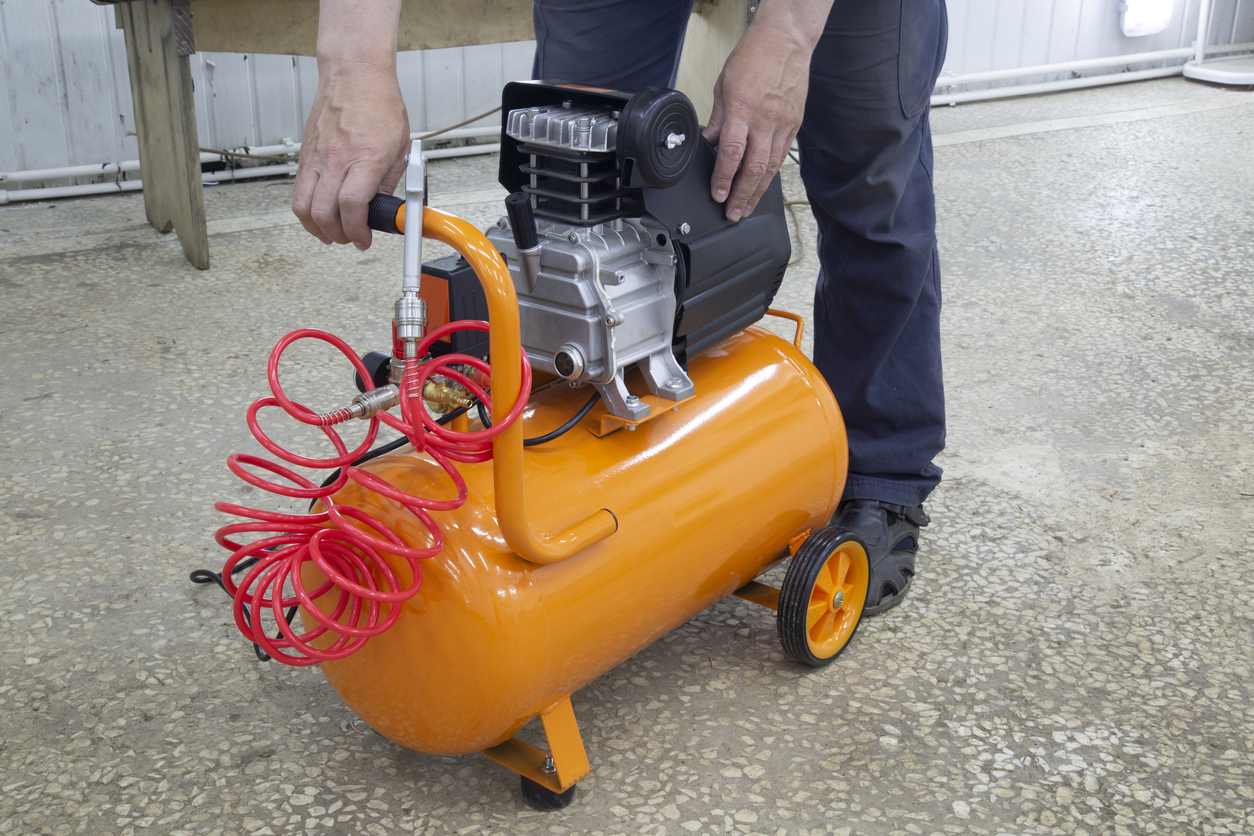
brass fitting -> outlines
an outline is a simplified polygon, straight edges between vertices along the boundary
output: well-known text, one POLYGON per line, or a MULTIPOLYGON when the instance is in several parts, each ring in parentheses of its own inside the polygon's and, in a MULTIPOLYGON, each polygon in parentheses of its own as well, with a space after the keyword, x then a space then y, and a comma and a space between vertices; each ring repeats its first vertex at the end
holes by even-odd
POLYGON ((447 379, 437 381, 429 380, 425 382, 422 395, 424 400, 440 407, 445 411, 461 408, 468 408, 472 405, 473 400, 463 387, 447 379))

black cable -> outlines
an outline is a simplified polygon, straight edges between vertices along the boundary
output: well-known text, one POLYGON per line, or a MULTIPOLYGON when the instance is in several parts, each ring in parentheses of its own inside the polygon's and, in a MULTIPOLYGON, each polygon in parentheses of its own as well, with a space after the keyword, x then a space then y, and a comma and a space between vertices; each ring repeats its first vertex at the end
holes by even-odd
POLYGON ((530 447, 540 445, 556 439, 570 430, 585 417, 601 397, 599 390, 594 392, 588 400, 572 418, 560 427, 546 434, 537 437, 524 439, 524 447, 530 447))
MULTIPOLYGON (((546 434, 532 438, 524 439, 524 447, 536 446, 554 440, 567 432, 586 416, 601 396, 599 391, 594 391, 592 395, 588 400, 572 418, 560 427, 546 434)), ((485 407, 481 401, 476 400, 476 406, 481 422, 487 428, 491 428, 492 424, 485 407)))

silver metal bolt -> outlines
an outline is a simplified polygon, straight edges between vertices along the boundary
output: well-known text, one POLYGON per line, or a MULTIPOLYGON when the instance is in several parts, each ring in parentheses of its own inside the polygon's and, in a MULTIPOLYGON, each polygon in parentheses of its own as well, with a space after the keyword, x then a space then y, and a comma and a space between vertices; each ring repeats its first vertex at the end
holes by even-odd
POLYGON ((503 216, 504 217, 499 218, 496 225, 499 229, 504 230, 508 230, 509 226, 508 218, 503 216))
POLYGON ((691 229, 690 225, 685 222, 680 224, 678 230, 682 235, 686 235, 690 233, 691 229))
POLYGON ((840 609, 844 601, 844 595, 843 591, 838 591, 833 598, 831 608, 834 611, 840 609))
POLYGON ((556 772, 556 769, 554 761, 551 755, 546 755, 546 756, 541 767, 541 772, 548 774, 552 774, 556 772))
POLYGON ((678 378, 673 378, 667 382, 666 386, 670 389, 677 390, 681 388, 683 384, 682 380, 678 378))
POLYGON ((579 240, 578 235, 574 232, 570 232, 567 236, 567 241, 571 244, 578 244, 579 240))
POLYGON ((591 124, 592 121, 590 117, 580 117, 577 121, 577 127, 581 130, 590 130, 591 124))
POLYGON ((626 429, 630 432, 634 432, 637 428, 637 424, 628 424, 627 426, 626 424, 626 429))
POLYGON ((633 405, 639 402, 639 398, 634 395, 628 395, 625 400, 628 405, 633 405))

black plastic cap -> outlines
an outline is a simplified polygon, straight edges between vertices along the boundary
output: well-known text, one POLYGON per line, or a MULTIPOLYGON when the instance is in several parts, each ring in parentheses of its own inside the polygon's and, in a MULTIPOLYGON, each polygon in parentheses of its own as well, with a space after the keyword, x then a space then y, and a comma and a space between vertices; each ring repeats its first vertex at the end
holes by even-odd
POLYGON ((652 187, 662 189, 672 186, 682 179, 692 162, 699 143, 699 127, 695 110, 689 99, 682 92, 652 86, 636 93, 622 110, 617 135, 618 157, 623 176, 623 188, 652 187))
MULTIPOLYGON (((376 388, 386 385, 390 379, 390 371, 391 355, 385 352, 377 351, 372 351, 361 357, 362 361, 372 378, 373 386, 369 388, 376 388)), ((359 373, 355 373, 355 384, 359 391, 364 392, 368 390, 359 373)))
POLYGON ((371 201, 368 208, 368 226, 373 230, 394 234, 399 234, 403 231, 398 228, 396 221, 398 211, 405 203, 404 199, 390 195, 378 194, 371 201))
POLYGON ((523 192, 513 192, 505 200, 506 209, 516 246, 520 251, 529 250, 538 245, 538 233, 529 195, 523 192))

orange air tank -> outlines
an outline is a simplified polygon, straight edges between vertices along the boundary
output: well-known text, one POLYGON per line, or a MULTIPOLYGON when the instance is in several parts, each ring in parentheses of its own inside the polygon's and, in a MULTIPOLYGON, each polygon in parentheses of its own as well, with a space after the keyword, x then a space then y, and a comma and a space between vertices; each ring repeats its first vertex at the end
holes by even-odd
MULTIPOLYGON (((424 562, 423 586, 391 629, 345 659, 321 665, 348 705, 377 731, 406 747, 433 754, 456 755, 486 749, 506 739, 558 697, 571 694, 707 607, 745 585, 788 552, 788 541, 827 522, 841 494, 847 461, 844 429, 835 401, 816 369, 794 346, 759 328, 746 329, 693 361, 689 370, 698 391, 693 399, 647 423, 598 438, 590 430, 604 410, 596 409, 568 434, 524 453, 528 516, 537 531, 553 531, 602 508, 614 513, 618 531, 582 552, 557 563, 540 566, 519 557, 506 545, 494 516, 492 463, 458 465, 470 488, 464 507, 438 516, 447 541, 443 554, 424 562)), ((384 457, 365 466, 401 489, 420 496, 446 496, 452 488, 440 467, 411 452, 384 457)), ((587 391, 562 385, 536 395, 523 417, 526 435, 538 435, 560 425, 586 401, 587 391)), ((336 500, 373 513, 405 538, 427 536, 398 505, 352 484, 336 500)))
MULTIPOLYGON (((587 400, 589 389, 560 384, 534 394, 521 420, 495 441, 495 461, 458 465, 469 487, 468 500, 460 509, 436 515, 447 542, 441 554, 423 562, 422 590, 406 602, 395 625, 347 658, 321 664, 330 682, 353 711, 377 731, 404 746, 430 754, 456 755, 480 751, 560 792, 588 772, 568 696, 712 604, 749 585, 774 608, 779 593, 751 582, 829 520, 841 495, 847 471, 847 440, 837 405, 822 376, 797 347, 758 327, 749 327, 690 362, 695 396, 676 405, 659 401, 650 420, 602 435, 604 408, 598 405, 575 428, 549 443, 523 450, 522 436, 541 435, 564 423, 587 400), (511 737, 537 714, 543 716, 553 755, 538 769, 540 753, 511 737)), ((471 226, 428 209, 423 232, 457 247, 479 273, 490 305, 495 419, 500 419, 518 390, 518 318, 512 285, 497 253, 471 226)), ((450 496, 452 485, 440 468, 422 454, 395 453, 363 465, 403 491, 434 498, 450 496)), ((411 545, 428 545, 426 530, 394 502, 350 482, 335 500, 376 515, 411 545)), ((865 555, 849 577, 862 596, 831 590, 799 599, 806 630, 820 614, 849 612, 840 641, 850 638, 865 597, 865 555)), ((826 539, 816 574, 829 568, 826 539)))

